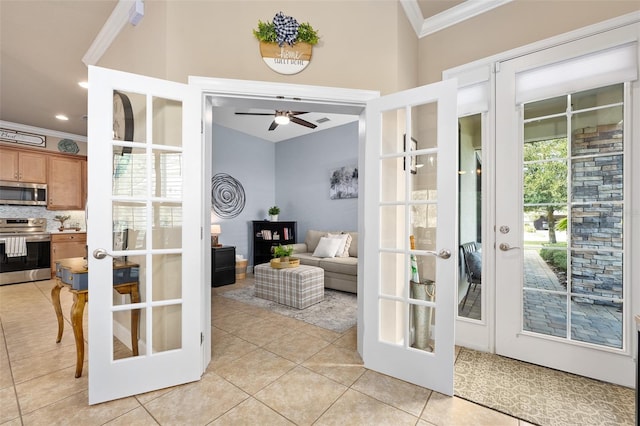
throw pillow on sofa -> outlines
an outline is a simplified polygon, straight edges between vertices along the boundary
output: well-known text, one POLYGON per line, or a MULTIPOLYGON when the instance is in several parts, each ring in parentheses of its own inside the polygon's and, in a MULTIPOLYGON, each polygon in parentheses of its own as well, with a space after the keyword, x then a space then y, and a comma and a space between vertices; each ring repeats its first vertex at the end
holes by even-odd
POLYGON ((340 241, 340 244, 337 249, 335 255, 335 257, 344 257, 345 250, 345 246, 346 248, 347 258, 348 256, 348 251, 347 240, 351 237, 347 234, 336 234, 328 233, 326 237, 336 239, 340 241))
POLYGON ((336 252, 340 245, 341 240, 332 238, 325 237, 321 237, 319 242, 313 254, 314 257, 329 258, 335 257, 336 252))

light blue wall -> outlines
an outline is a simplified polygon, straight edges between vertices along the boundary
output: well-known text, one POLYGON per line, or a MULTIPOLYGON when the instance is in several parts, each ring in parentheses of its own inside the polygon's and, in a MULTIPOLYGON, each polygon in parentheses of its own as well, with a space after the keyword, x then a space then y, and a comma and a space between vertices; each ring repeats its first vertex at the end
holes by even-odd
POLYGON ((337 200, 330 200, 329 195, 329 182, 331 170, 345 166, 358 165, 358 123, 354 122, 302 137, 276 143, 275 153, 276 175, 276 203, 281 209, 279 220, 293 220, 298 222, 298 242, 303 242, 307 229, 334 231, 357 231, 357 198, 337 200))
POLYGON ((236 247, 236 254, 242 254, 245 258, 250 259, 252 254, 251 221, 267 218, 267 209, 275 204, 275 144, 271 142, 220 126, 213 125, 212 174, 221 173, 229 174, 241 183, 245 191, 246 201, 245 207, 239 215, 230 219, 211 218, 213 222, 221 225, 221 234, 218 241, 224 245, 232 245, 236 247))
POLYGON ((357 231, 357 199, 329 200, 329 180, 331 170, 344 166, 358 164, 358 123, 351 123, 314 134, 277 143, 268 141, 217 125, 213 126, 213 154, 212 173, 228 173, 243 184, 246 196, 246 206, 239 216, 231 219, 215 219, 221 226, 220 244, 236 246, 236 254, 242 254, 252 264, 252 242, 251 221, 266 219, 268 207, 277 204, 281 209, 279 220, 298 221, 297 242, 303 242, 307 229, 357 231))

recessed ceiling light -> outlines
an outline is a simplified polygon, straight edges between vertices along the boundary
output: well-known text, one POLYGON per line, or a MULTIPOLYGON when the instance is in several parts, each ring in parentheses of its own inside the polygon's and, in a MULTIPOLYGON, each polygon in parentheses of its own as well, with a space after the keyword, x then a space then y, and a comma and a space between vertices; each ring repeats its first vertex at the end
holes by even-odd
POLYGON ((78 82, 78 85, 83 88, 86 89, 88 89, 89 85, 89 83, 85 81, 80 81, 82 82, 78 82))
POLYGON ((68 121, 69 119, 68 117, 62 114, 59 114, 54 117, 57 119, 63 121, 68 121))

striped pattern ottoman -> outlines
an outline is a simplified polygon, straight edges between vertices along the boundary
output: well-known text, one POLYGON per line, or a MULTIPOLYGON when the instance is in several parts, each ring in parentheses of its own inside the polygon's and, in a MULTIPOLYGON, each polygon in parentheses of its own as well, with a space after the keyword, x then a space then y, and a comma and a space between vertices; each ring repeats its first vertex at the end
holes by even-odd
POLYGON ((318 267, 303 265, 293 268, 276 269, 271 267, 268 263, 254 266, 255 286, 255 296, 299 309, 303 309, 320 302, 324 300, 324 270, 318 267))

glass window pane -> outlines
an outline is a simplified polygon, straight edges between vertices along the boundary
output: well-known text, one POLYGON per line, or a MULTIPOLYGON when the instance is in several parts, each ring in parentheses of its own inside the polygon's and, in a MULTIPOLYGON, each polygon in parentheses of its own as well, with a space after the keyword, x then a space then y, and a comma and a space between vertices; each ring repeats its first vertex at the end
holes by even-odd
POLYGON ((578 294, 583 294, 599 296, 614 299, 622 299, 623 293, 623 256, 621 252, 599 251, 583 251, 573 250, 571 254, 572 267, 571 272, 572 292, 578 294))
POLYGON ((411 233, 415 238, 416 250, 435 250, 436 246, 435 235, 436 237, 437 215, 437 204, 423 204, 411 206, 411 233))
POLYGON ((382 137, 381 154, 392 154, 404 152, 404 136, 406 133, 406 118, 405 108, 388 111, 382 113, 382 137))
POLYGON ((576 205, 571 209, 571 240, 573 248, 591 249, 608 248, 623 249, 623 207, 619 204, 610 204, 592 203, 594 204, 576 205))
POLYGON ((394 158, 388 158, 381 160, 380 165, 381 169, 380 186, 380 196, 382 202, 388 202, 403 201, 405 198, 405 191, 406 185, 404 168, 404 157, 396 157, 394 158))
POLYGON ((145 331, 145 317, 146 309, 134 309, 129 310, 114 312, 112 317, 113 325, 113 360, 117 360, 129 358, 137 356, 145 356, 140 351, 142 344, 147 341, 145 331))
POLYGON ((114 90, 113 97, 113 132, 112 136, 114 140, 141 142, 145 142, 146 138, 146 96, 141 94, 118 90, 114 90))
POLYGON ((571 96, 572 110, 577 111, 583 109, 592 108, 600 106, 623 102, 624 95, 623 84, 618 84, 610 86, 602 87, 572 94, 571 96))
MULTIPOLYGON (((434 307, 410 304, 410 320, 411 346, 413 348, 429 352, 435 352, 435 336, 432 332, 434 323, 435 311, 434 307)), ((413 293, 417 299, 429 300, 428 286, 422 285, 412 285, 412 290, 416 293, 413 293)))
POLYGON ((181 199, 182 195, 182 153, 166 152, 155 150, 153 151, 152 180, 151 185, 153 189, 152 192, 155 197, 159 197, 177 199, 181 199))
POLYGON ((405 315, 407 307, 405 303, 384 299, 380 299, 379 311, 380 309, 379 326, 380 334, 379 338, 381 342, 397 345, 402 345, 404 342, 404 333, 405 315))
POLYGON ((152 290, 152 295, 153 301, 176 299, 182 298, 182 254, 159 254, 152 257, 154 284, 152 290))
POLYGON ((567 266, 567 250, 566 243, 557 243, 555 244, 545 243, 542 249, 525 247, 524 254, 524 287, 531 289, 541 289, 565 292, 567 280, 566 276, 567 266))
POLYGON ((177 147, 182 146, 182 102, 163 98, 154 97, 152 101, 153 109, 153 143, 157 145, 172 146, 177 147))
POLYGON ((405 233, 405 207, 400 205, 396 206, 384 206, 380 207, 380 244, 381 248, 390 249, 396 249, 401 250, 408 246, 408 238, 405 233))
POLYGON ((534 290, 524 290, 523 319, 523 330, 558 337, 566 337, 567 317, 567 296, 561 295, 534 290))
POLYGON ((116 250, 116 243, 119 243, 119 249, 124 250, 144 249, 146 246, 146 241, 145 234, 147 223, 146 208, 146 204, 141 202, 123 202, 119 201, 113 203, 112 217, 113 221, 114 243, 113 249, 116 250))
MULTIPOLYGON (((523 155, 525 163, 543 160, 556 159, 566 160, 567 156, 567 140, 565 136, 553 139, 548 139, 526 142, 524 146, 523 155)), ((566 128, 566 122, 565 124, 565 130, 566 128)))
POLYGON ((623 199, 623 155, 607 155, 601 156, 574 159, 572 162, 572 201, 579 202, 620 201, 623 199))
POLYGON ((384 252, 380 254, 380 285, 381 287, 380 292, 382 295, 402 297, 404 288, 405 277, 407 276, 407 263, 405 254, 391 253, 386 253, 384 252))
POLYGON ((566 112, 567 108, 567 96, 559 96, 561 97, 552 98, 526 104, 524 108, 524 118, 525 120, 537 117, 542 117, 566 112))
POLYGON ((620 349, 622 348, 622 335, 623 331, 622 314, 622 303, 596 300, 582 297, 573 297, 571 306, 572 312, 572 321, 571 338, 574 340, 602 345, 620 349))
POLYGON ((182 348, 182 305, 175 305, 161 306, 152 308, 153 322, 153 338, 152 353, 156 353, 182 348))
POLYGON ((112 191, 114 196, 142 197, 146 196, 148 189, 146 151, 143 149, 133 148, 135 149, 119 146, 113 146, 113 168, 112 191))
POLYGON ((523 192, 525 209, 541 207, 548 209, 554 208, 556 204, 555 208, 561 208, 567 204, 567 166, 566 161, 556 160, 542 162, 528 163, 524 164, 523 177, 524 185, 523 192))

